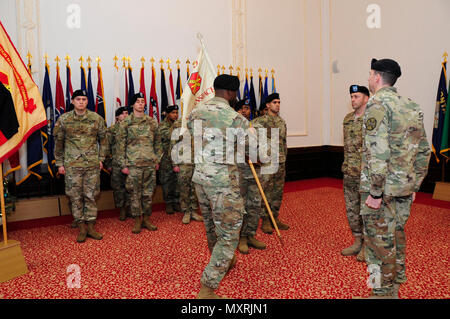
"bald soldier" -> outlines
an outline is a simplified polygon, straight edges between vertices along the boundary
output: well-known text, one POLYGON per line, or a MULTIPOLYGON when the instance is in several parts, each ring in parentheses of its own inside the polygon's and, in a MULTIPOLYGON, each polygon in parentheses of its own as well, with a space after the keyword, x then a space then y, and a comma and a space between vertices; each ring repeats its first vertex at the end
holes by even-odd
POLYGON ((245 211, 239 187, 239 173, 234 156, 230 161, 226 154, 225 147, 229 142, 236 149, 241 140, 235 138, 231 141, 227 133, 227 128, 238 129, 245 131, 249 128, 248 121, 231 107, 236 101, 237 92, 240 83, 238 77, 222 74, 214 80, 215 97, 209 101, 201 104, 192 110, 188 118, 188 128, 195 141, 201 141, 201 151, 196 144, 195 155, 195 168, 192 180, 194 183, 205 226, 208 246, 212 256, 201 277, 201 287, 197 298, 202 299, 220 298, 214 292, 226 274, 236 261, 235 251, 238 244, 243 215, 245 211))
POLYGON ((363 117, 370 94, 366 86, 351 85, 349 89, 353 111, 346 115, 343 121, 344 151, 344 161, 342 166, 342 170, 344 177, 343 182, 347 219, 354 238, 354 243, 350 246, 342 250, 342 255, 346 256, 357 255, 357 261, 364 261, 363 238, 363 225, 362 218, 360 214, 360 195, 359 190, 361 170, 362 142, 363 142, 362 131, 363 117))
POLYGON ((427 172, 431 151, 426 136, 423 123, 423 113, 419 105, 410 99, 399 95, 394 85, 401 74, 401 69, 398 63, 391 59, 372 60, 369 78, 369 88, 373 96, 369 99, 363 119, 363 133, 364 137, 360 191, 362 204, 361 213, 364 223, 365 258, 370 274, 369 280, 373 283, 372 298, 392 298, 397 296, 400 284, 407 282, 405 267, 406 239, 404 229, 409 216, 412 203, 427 172))
POLYGON ((172 214, 176 211, 180 212, 179 196, 180 198, 178 183, 177 169, 173 168, 170 153, 170 144, 174 123, 178 118, 178 105, 172 105, 167 107, 166 112, 166 116, 159 125, 158 130, 158 135, 160 136, 162 153, 163 155, 160 163, 159 176, 163 192, 163 197, 166 204, 166 214, 172 214))
POLYGON ((155 232, 157 228, 149 219, 152 212, 152 199, 156 184, 156 172, 159 168, 159 164, 162 156, 160 138, 158 134, 158 122, 144 113, 145 105, 144 94, 138 93, 132 97, 133 113, 120 123, 118 138, 118 163, 121 168, 121 172, 127 176, 125 185, 130 197, 130 212, 134 219, 134 226, 131 233, 140 234, 142 227, 155 232))
POLYGON ((76 90, 73 94, 71 99, 74 109, 61 115, 55 125, 54 131, 55 143, 55 161, 59 175, 65 175, 65 191, 70 200, 72 214, 79 228, 79 233, 76 240, 79 244, 85 242, 87 236, 100 241, 104 237, 94 229, 97 213, 96 198, 100 192, 100 171, 103 167, 103 162, 106 156, 107 143, 106 134, 106 125, 104 119, 96 113, 87 110, 88 100, 86 90, 76 90))

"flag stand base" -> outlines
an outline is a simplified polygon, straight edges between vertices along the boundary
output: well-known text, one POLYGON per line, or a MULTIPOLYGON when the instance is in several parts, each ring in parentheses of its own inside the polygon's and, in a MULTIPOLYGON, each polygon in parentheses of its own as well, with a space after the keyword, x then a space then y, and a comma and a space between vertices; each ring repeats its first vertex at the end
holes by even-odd
POLYGON ((4 242, 0 242, 0 283, 1 283, 28 273, 28 269, 20 246, 20 242, 13 240, 8 240, 7 244, 4 242))
POLYGON ((436 182, 436 184, 432 198, 434 199, 446 201, 450 201, 450 183, 440 182, 436 182))

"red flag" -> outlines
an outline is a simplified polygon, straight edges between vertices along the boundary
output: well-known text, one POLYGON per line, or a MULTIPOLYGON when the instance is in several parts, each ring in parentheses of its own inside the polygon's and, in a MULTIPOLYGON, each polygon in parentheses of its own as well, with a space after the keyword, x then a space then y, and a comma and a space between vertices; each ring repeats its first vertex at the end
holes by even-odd
POLYGON ((168 69, 170 70, 169 81, 171 96, 172 97, 172 101, 171 105, 174 105, 175 103, 174 88, 172 72, 172 69, 168 69))
POLYGON ((98 72, 98 81, 96 98, 95 111, 98 114, 104 119, 106 120, 106 113, 104 99, 104 91, 103 84, 102 71, 100 66, 99 65, 97 66, 98 72))
POLYGON ((139 92, 143 94, 144 95, 145 105, 147 106, 146 92, 145 85, 144 67, 142 64, 140 75, 140 87, 139 92))
POLYGON ((55 103, 55 123, 61 114, 62 115, 65 111, 65 104, 64 93, 62 83, 60 77, 60 70, 59 65, 57 65, 56 70, 56 82, 55 103))
POLYGON ((152 81, 150 95, 150 106, 149 113, 150 117, 154 118, 155 119, 159 122, 160 115, 159 117, 158 101, 157 94, 156 95, 155 70, 153 66, 152 67, 152 81))

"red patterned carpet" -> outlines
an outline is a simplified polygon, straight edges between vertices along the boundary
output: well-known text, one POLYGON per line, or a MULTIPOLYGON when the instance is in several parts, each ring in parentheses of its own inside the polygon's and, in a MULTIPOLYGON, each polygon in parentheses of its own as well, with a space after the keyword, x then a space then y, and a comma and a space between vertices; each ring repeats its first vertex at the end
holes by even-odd
MULTIPOLYGON (((203 224, 196 222, 186 225, 181 224, 182 214, 166 215, 162 210, 153 212, 152 219, 159 228, 156 232, 143 231, 138 236, 131 233, 133 221, 120 222, 116 216, 97 220, 97 229, 104 234, 104 239, 100 241, 89 239, 83 244, 76 244, 77 229, 71 229, 65 224, 34 228, 18 227, 11 223, 9 238, 20 241, 30 272, 23 276, 0 284, 0 298, 114 298, 187 299, 195 297, 199 289, 199 278, 209 258, 203 224), (81 272, 81 288, 67 288, 67 267, 73 264, 79 265, 81 272)), ((365 281, 368 276, 365 265, 354 258, 340 256, 340 250, 350 244, 352 240, 345 214, 342 181, 330 179, 317 179, 287 183, 280 218, 291 225, 291 229, 282 233, 285 246, 281 247, 276 235, 265 235, 258 230, 257 237, 268 244, 268 249, 261 251, 252 249, 249 255, 239 255, 236 267, 230 271, 221 284, 218 293, 233 298, 266 299, 279 298, 295 299, 308 298, 350 298, 354 296, 366 296, 370 293, 365 281)), ((407 240, 407 270, 408 282, 401 287, 400 298, 450 298, 450 278, 449 257, 450 203, 431 200, 429 194, 419 194, 406 228, 407 240)))

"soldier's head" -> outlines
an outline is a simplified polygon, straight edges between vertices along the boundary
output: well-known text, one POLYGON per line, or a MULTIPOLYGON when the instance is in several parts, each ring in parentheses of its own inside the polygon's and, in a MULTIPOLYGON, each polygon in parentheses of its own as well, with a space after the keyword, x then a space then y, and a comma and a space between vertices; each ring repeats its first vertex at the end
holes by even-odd
POLYGON ((74 110, 78 113, 83 113, 85 112, 87 108, 88 102, 87 92, 84 90, 77 90, 75 91, 74 91, 72 96, 71 101, 74 106, 74 110))
POLYGON ((355 85, 351 85, 349 89, 351 99, 352 107, 355 111, 366 105, 370 96, 369 90, 364 86, 355 85))
POLYGON ((123 106, 121 107, 120 107, 116 110, 115 115, 116 122, 120 122, 128 116, 128 108, 124 106, 123 106))
POLYGON ((217 76, 214 82, 215 96, 223 98, 229 102, 230 106, 234 107, 237 101, 237 91, 240 85, 239 77, 225 74, 217 76))
POLYGON ((401 75, 401 69, 398 63, 391 59, 383 59, 379 60, 375 59, 372 59, 371 64, 371 68, 368 81, 370 90, 373 94, 377 92, 380 88, 385 87, 394 86, 397 80, 401 75))
POLYGON ((134 112, 142 113, 145 109, 145 103, 146 105, 145 99, 143 93, 139 92, 134 95, 131 100, 131 104, 130 104, 133 108, 134 112))
POLYGON ((280 110, 280 100, 279 93, 272 93, 266 97, 265 102, 267 108, 267 112, 271 115, 278 115, 280 110))
POLYGON ((251 109, 250 108, 250 99, 245 99, 238 101, 234 107, 235 110, 242 115, 248 120, 250 120, 251 109))
POLYGON ((167 115, 166 115, 169 120, 172 121, 172 122, 177 120, 178 118, 178 112, 179 108, 178 105, 170 105, 172 106, 168 106, 166 112, 167 115))

